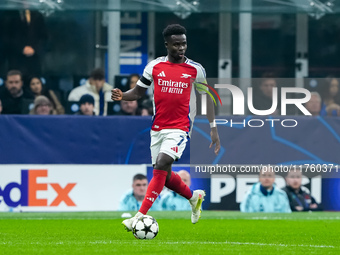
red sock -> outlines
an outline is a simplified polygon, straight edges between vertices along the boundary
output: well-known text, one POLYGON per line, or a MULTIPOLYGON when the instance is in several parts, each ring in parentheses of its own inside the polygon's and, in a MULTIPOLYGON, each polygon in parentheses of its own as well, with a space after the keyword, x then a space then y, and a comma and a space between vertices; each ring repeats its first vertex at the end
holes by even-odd
POLYGON ((154 169, 153 172, 153 177, 150 182, 148 186, 146 194, 141 206, 139 210, 142 214, 146 214, 150 208, 161 192, 165 184, 167 173, 168 175, 167 171, 154 169))
POLYGON ((192 197, 192 193, 189 187, 182 181, 181 177, 172 171, 170 179, 167 182, 166 180, 165 186, 170 189, 182 196, 188 199, 189 199, 192 197))

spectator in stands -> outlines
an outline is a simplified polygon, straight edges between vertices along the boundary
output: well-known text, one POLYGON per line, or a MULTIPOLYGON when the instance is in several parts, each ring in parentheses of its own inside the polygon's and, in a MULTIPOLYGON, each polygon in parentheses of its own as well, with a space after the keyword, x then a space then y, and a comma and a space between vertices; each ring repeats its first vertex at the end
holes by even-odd
POLYGON ((79 103, 80 108, 79 111, 74 115, 82 115, 93 116, 95 115, 94 110, 94 97, 89 94, 85 94, 80 98, 79 103))
POLYGON ((121 108, 120 113, 120 115, 140 115, 140 113, 138 109, 138 104, 136 100, 134 101, 126 101, 122 100, 120 103, 121 108))
POLYGON ((286 193, 288 197, 290 205, 291 210, 294 211, 320 211, 323 209, 322 208, 321 204, 318 204, 315 199, 311 196, 308 189, 303 186, 301 186, 302 180, 302 172, 300 171, 289 171, 285 179, 286 181, 286 187, 282 189, 286 192, 286 193))
MULTIPOLYGON (((141 98, 137 100, 138 106, 138 110, 137 112, 142 114, 140 115, 144 116, 153 115, 152 106, 151 107, 151 114, 149 110, 150 109, 143 110, 146 108, 145 105, 143 105, 148 99, 149 101, 149 97, 146 92, 146 94, 141 97, 141 98)), ((139 74, 135 73, 136 74, 131 74, 129 78, 129 85, 130 83, 129 89, 133 89, 136 86, 137 82, 140 78, 139 74)))
POLYGON ((153 114, 153 105, 151 100, 147 99, 143 100, 143 101, 141 105, 141 116, 152 116, 153 114))
MULTIPOLYGON (((172 191, 168 191, 165 195, 161 197, 161 201, 160 202, 163 210, 178 211, 191 211, 191 207, 187 199, 172 191)), ((178 174, 185 184, 189 187, 190 187, 191 183, 191 177, 189 173, 185 170, 181 170, 176 174, 178 174)))
POLYGON ((325 85, 323 86, 322 99, 323 101, 321 109, 320 115, 325 116, 340 116, 340 98, 339 83, 338 79, 332 77, 328 77, 325 81, 325 85))
POLYGON ((29 75, 41 75, 41 62, 47 40, 47 29, 43 15, 38 11, 25 9, 27 10, 13 11, 9 11, 7 15, 4 34, 6 38, 5 43, 7 51, 9 69, 14 69, 21 70, 25 81, 29 75))
MULTIPOLYGON (((268 110, 272 107, 273 99, 273 88, 277 87, 277 82, 273 73, 265 73, 262 77, 261 82, 259 88, 254 90, 253 103, 254 108, 258 110, 268 110)), ((279 114, 279 110, 280 105, 278 104, 276 109, 272 115, 276 115, 279 114)))
POLYGON ((21 114, 22 110, 22 104, 23 98, 27 96, 22 87, 23 87, 22 75, 20 71, 16 70, 12 70, 7 73, 7 76, 5 86, 0 86, 0 99, 2 102, 3 112, 1 113, 6 114, 21 114))
POLYGON ((2 103, 0 98, 0 115, 2 112, 2 103))
POLYGON ((40 78, 36 77, 31 77, 29 80, 29 85, 28 94, 30 94, 32 98, 36 98, 38 96, 43 95, 47 97, 50 101, 52 104, 53 109, 56 114, 62 114, 66 113, 64 108, 61 104, 58 98, 53 90, 48 90, 42 82, 40 78))
MULTIPOLYGON (((129 190, 121 199, 118 210, 123 211, 138 211, 146 194, 147 187, 148 185, 147 178, 145 175, 141 174, 136 174, 133 178, 132 190, 129 190)), ((159 199, 156 199, 156 200, 153 205, 152 204, 151 210, 161 210, 159 199)))
POLYGON ((272 167, 264 166, 260 172, 259 179, 259 183, 254 184, 245 196, 240 205, 241 212, 278 212, 287 213, 291 212, 288 199, 286 193, 280 189, 277 188, 274 183, 275 181, 275 173, 272 167))
POLYGON ((95 101, 94 110, 96 115, 107 115, 107 103, 112 102, 111 97, 111 91, 114 87, 105 82, 105 74, 103 69, 98 69, 93 70, 90 75, 90 78, 86 81, 85 85, 80 86, 73 89, 70 93, 68 99, 70 101, 79 101, 82 95, 87 94, 92 95, 95 101))
POLYGON ((140 77, 139 74, 138 74, 134 73, 136 74, 131 74, 129 77, 130 90, 131 89, 132 89, 136 86, 137 82, 138 81, 140 77))
POLYGON ((37 115, 50 115, 55 114, 55 110, 54 112, 51 101, 45 96, 41 95, 39 96, 37 96, 34 101, 34 107, 31 111, 30 114, 37 115))
POLYGON ((311 116, 316 116, 320 115, 321 107, 321 97, 319 93, 317 92, 311 92, 311 98, 305 105, 306 109, 313 115, 311 116))

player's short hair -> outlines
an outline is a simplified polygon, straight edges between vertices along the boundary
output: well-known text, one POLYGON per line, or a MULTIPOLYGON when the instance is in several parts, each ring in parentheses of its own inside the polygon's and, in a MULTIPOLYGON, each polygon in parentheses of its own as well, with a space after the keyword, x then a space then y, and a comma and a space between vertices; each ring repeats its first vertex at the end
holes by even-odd
POLYGON ((179 35, 186 34, 186 29, 182 26, 178 24, 171 24, 173 25, 168 25, 163 31, 163 37, 165 41, 172 35, 179 35))
POLYGON ((142 174, 141 174, 136 174, 133 178, 133 182, 137 180, 143 180, 148 178, 144 175, 142 174))
POLYGON ((104 80, 105 78, 105 73, 103 69, 101 68, 98 68, 94 69, 92 72, 91 70, 90 78, 92 78, 94 80, 104 80))
POLYGON ((9 72, 8 70, 7 77, 17 75, 19 75, 22 80, 22 75, 21 71, 17 70, 10 70, 9 72))

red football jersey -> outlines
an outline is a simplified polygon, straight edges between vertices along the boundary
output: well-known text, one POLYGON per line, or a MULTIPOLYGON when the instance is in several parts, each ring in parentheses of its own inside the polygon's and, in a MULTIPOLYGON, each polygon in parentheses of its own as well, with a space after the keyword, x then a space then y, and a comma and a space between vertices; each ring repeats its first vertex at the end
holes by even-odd
MULTIPOLYGON (((152 126, 152 130, 157 131, 164 129, 180 129, 190 134, 195 115, 196 115, 196 98, 194 89, 195 85, 195 81, 205 82, 205 70, 200 64, 188 59, 183 63, 177 64, 169 62, 167 57, 161 57, 152 61, 145 67, 142 78, 136 84, 145 88, 153 87, 153 99, 154 113, 152 126)), ((204 93, 203 91, 199 91, 200 93, 204 93)))

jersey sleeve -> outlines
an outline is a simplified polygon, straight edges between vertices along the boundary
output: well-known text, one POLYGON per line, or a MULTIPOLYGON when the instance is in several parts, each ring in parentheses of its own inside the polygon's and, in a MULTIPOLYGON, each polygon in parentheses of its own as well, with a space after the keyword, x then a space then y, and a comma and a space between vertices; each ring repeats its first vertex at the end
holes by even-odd
POLYGON ((206 77, 206 73, 204 68, 200 65, 197 68, 196 66, 197 73, 196 80, 195 78, 194 85, 196 89, 200 94, 204 94, 208 92, 209 90, 207 86, 203 84, 207 84, 206 77))
POLYGON ((152 61, 146 66, 143 72, 143 73, 142 77, 138 80, 137 85, 142 87, 145 88, 149 88, 153 81, 152 71, 153 71, 154 64, 153 62, 155 61, 152 61))

